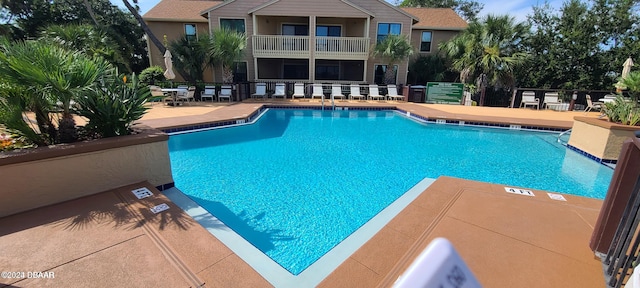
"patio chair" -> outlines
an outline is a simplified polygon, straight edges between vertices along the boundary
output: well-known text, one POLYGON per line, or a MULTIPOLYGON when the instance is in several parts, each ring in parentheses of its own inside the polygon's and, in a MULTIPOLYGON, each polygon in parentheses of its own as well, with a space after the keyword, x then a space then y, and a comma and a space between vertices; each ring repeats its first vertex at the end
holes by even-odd
POLYGON ((304 87, 304 83, 295 83, 294 86, 294 92, 292 95, 292 99, 299 98, 305 98, 304 87))
POLYGON ((337 83, 333 83, 332 86, 331 98, 332 100, 336 98, 344 99, 345 95, 342 92, 342 84, 337 83))
POLYGON ((549 106, 557 106, 562 104, 562 99, 558 99, 558 92, 547 92, 545 93, 544 94, 544 100, 542 103, 542 109, 546 108, 549 109, 549 106))
POLYGON ((379 88, 377 84, 370 84, 369 87, 369 98, 373 100, 373 99, 377 99, 381 100, 384 99, 384 96, 379 93, 379 88))
POLYGON ((363 99, 366 97, 360 93, 360 85, 358 84, 351 84, 350 87, 350 94, 349 96, 351 100, 356 99, 354 98, 363 99))
POLYGON ((311 99, 314 99, 316 97, 320 97, 323 101, 324 97, 324 91, 322 85, 323 84, 315 84, 314 82, 311 97, 311 99))
POLYGON ((150 88, 150 92, 152 97, 151 101, 154 105, 157 102, 162 102, 168 95, 163 92, 161 87, 153 85, 150 85, 149 88, 150 88))
POLYGON ((387 98, 390 100, 403 100, 404 98, 404 96, 398 94, 396 85, 387 85, 387 98))
POLYGON ((539 109, 539 99, 535 98, 535 92, 529 91, 525 91, 522 93, 522 97, 521 102, 519 107, 523 107, 525 108, 528 106, 535 106, 538 111, 539 109))
POLYGON ((275 90, 275 91, 272 95, 273 98, 280 97, 281 97, 284 99, 286 99, 285 83, 276 83, 275 90))
POLYGON ((190 101, 195 101, 194 95, 195 96, 196 87, 194 86, 190 86, 185 94, 182 94, 177 96, 177 100, 180 101, 187 102, 190 106, 190 101))
POLYGON ((585 109, 585 114, 595 109, 601 112, 604 104, 603 102, 597 102, 599 101, 593 102, 591 99, 590 95, 588 93, 586 96, 587 107, 585 109))
POLYGON ((218 102, 220 102, 221 98, 225 98, 228 99, 229 102, 231 102, 232 94, 232 86, 230 85, 222 85, 220 90, 218 94, 218 102))
POLYGON ((201 91, 201 94, 200 99, 203 100, 206 98, 211 98, 212 103, 215 96, 215 86, 209 85, 207 87, 206 85, 203 91, 201 91))
POLYGON ((256 92, 251 95, 253 99, 259 97, 263 99, 266 97, 267 97, 266 88, 266 83, 256 83, 256 92))

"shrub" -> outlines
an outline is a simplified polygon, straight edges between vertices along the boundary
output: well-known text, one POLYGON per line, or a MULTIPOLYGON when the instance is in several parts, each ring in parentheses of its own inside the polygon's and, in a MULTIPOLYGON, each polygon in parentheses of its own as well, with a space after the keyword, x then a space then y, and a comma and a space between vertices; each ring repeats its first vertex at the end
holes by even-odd
POLYGON ((624 125, 628 125, 635 126, 640 124, 640 111, 638 106, 635 101, 626 101, 623 97, 619 95, 613 102, 606 103, 604 104, 603 113, 608 117, 609 121, 619 123, 624 125))
POLYGON ((142 83, 150 85, 154 85, 156 82, 165 81, 164 72, 163 68, 160 66, 152 66, 145 69, 140 73, 139 77, 139 81, 142 83))
POLYGON ((102 89, 98 89, 92 93, 78 99, 79 108, 75 109, 77 114, 87 118, 88 122, 84 128, 86 133, 94 133, 101 137, 110 137, 128 135, 132 133, 131 127, 135 121, 140 119, 146 112, 149 108, 143 105, 152 98, 148 86, 141 85, 134 73, 130 83, 126 83, 126 78, 123 74, 119 78, 106 80, 102 89))

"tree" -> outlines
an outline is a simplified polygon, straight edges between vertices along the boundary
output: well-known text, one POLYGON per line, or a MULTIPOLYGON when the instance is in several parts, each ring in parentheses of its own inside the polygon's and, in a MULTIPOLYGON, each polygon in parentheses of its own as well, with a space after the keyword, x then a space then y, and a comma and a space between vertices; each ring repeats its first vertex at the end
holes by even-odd
POLYGON ((404 0, 400 6, 403 7, 416 7, 439 8, 450 8, 463 17, 466 21, 472 21, 476 20, 479 12, 483 9, 484 5, 476 1, 470 0, 404 0))
POLYGON ((414 50, 407 38, 402 35, 389 35, 382 40, 382 41, 378 43, 372 51, 374 57, 379 57, 387 64, 386 68, 384 82, 386 84, 395 84, 395 69, 393 69, 394 65, 406 59, 413 54, 414 50))
POLYGON ((5 23, 0 31, 5 35, 11 36, 15 40, 21 40, 38 38, 45 27, 53 25, 80 24, 87 24, 105 33, 115 42, 114 49, 118 49, 126 63, 126 68, 138 73, 148 66, 148 59, 143 31, 133 15, 125 12, 112 4, 107 0, 58 1, 19 0, 21 1, 6 0, 1 2, 0 23, 5 23), (94 14, 95 21, 90 14, 94 14))
POLYGON ((174 66, 176 69, 183 70, 187 76, 186 81, 194 83, 197 81, 202 81, 204 71, 207 65, 213 65, 213 61, 207 54, 207 49, 211 39, 206 35, 202 35, 196 40, 191 39, 184 34, 182 37, 171 42, 169 46, 172 52, 174 66))
POLYGON ((234 78, 232 66, 234 63, 242 58, 247 41, 246 35, 224 27, 214 30, 210 39, 208 47, 208 56, 214 63, 218 63, 222 65, 223 81, 225 83, 233 83, 233 78, 234 78))
POLYGON ((504 88, 511 90, 515 85, 515 69, 526 61, 528 55, 521 51, 521 41, 528 31, 528 26, 522 23, 515 23, 514 18, 507 16, 497 16, 489 15, 480 22, 472 22, 467 29, 449 41, 442 43, 440 48, 450 60, 452 69, 460 73, 460 78, 463 83, 474 83, 480 90, 480 105, 483 105, 485 91, 488 84, 497 88, 504 88))

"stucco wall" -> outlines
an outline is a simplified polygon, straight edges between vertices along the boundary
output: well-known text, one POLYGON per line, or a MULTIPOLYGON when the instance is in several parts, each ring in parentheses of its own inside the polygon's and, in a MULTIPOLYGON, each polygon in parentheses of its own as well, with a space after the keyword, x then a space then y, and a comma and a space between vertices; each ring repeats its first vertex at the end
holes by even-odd
POLYGON ((52 148, 45 147, 19 155, 5 155, 0 160, 0 182, 2 186, 0 190, 0 217, 97 193, 134 183, 147 180, 152 184, 157 186, 173 182, 168 151, 168 135, 153 129, 150 134, 133 135, 100 140, 91 142, 52 148))
POLYGON ((640 129, 640 127, 627 126, 608 122, 605 120, 586 117, 575 117, 570 138, 568 144, 599 158, 604 159, 618 159, 623 142, 627 139, 634 136, 633 132, 640 129))

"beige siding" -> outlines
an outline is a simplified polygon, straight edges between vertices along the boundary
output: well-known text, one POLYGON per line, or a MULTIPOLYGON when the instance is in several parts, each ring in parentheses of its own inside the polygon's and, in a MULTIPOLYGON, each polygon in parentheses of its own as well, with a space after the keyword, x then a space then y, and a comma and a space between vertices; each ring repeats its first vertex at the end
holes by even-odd
POLYGON ((416 48, 415 52, 416 52, 414 56, 422 55, 437 54, 439 50, 438 47, 441 43, 449 40, 459 33, 459 31, 443 30, 413 30, 411 38, 412 46, 416 48), (431 52, 420 52, 421 36, 423 31, 432 31, 432 35, 431 52))
MULTIPOLYGON (((176 22, 147 22, 147 24, 156 37, 162 42, 166 34, 168 42, 178 39, 184 35, 184 24, 196 24, 197 30, 197 35, 206 35, 208 32, 208 23, 176 22)), ((165 68, 163 55, 155 45, 149 40, 148 40, 150 63, 151 67, 155 65, 165 68)), ((206 83, 213 80, 212 70, 208 67, 203 76, 206 83)), ((175 81, 185 81, 176 71, 176 77, 175 81)))
MULTIPOLYGON (((372 46, 376 44, 377 29, 378 23, 399 23, 402 25, 401 34, 411 37, 411 29, 413 22, 412 18, 404 13, 393 8, 381 1, 365 0, 352 0, 351 2, 369 11, 375 15, 375 18, 371 19, 369 34, 370 42, 372 46)), ((366 79, 368 83, 373 83, 374 77, 374 65, 379 64, 385 64, 381 59, 370 58, 367 64, 367 74, 366 79)), ((408 68, 408 61, 403 62, 398 64, 398 73, 397 84, 405 84, 408 68)))
POLYGON ((263 8, 255 12, 256 15, 277 15, 300 16, 308 17, 310 15, 315 15, 319 17, 335 17, 358 18, 367 17, 368 15, 362 11, 339 0, 311 1, 289 0, 281 0, 273 4, 263 8))

